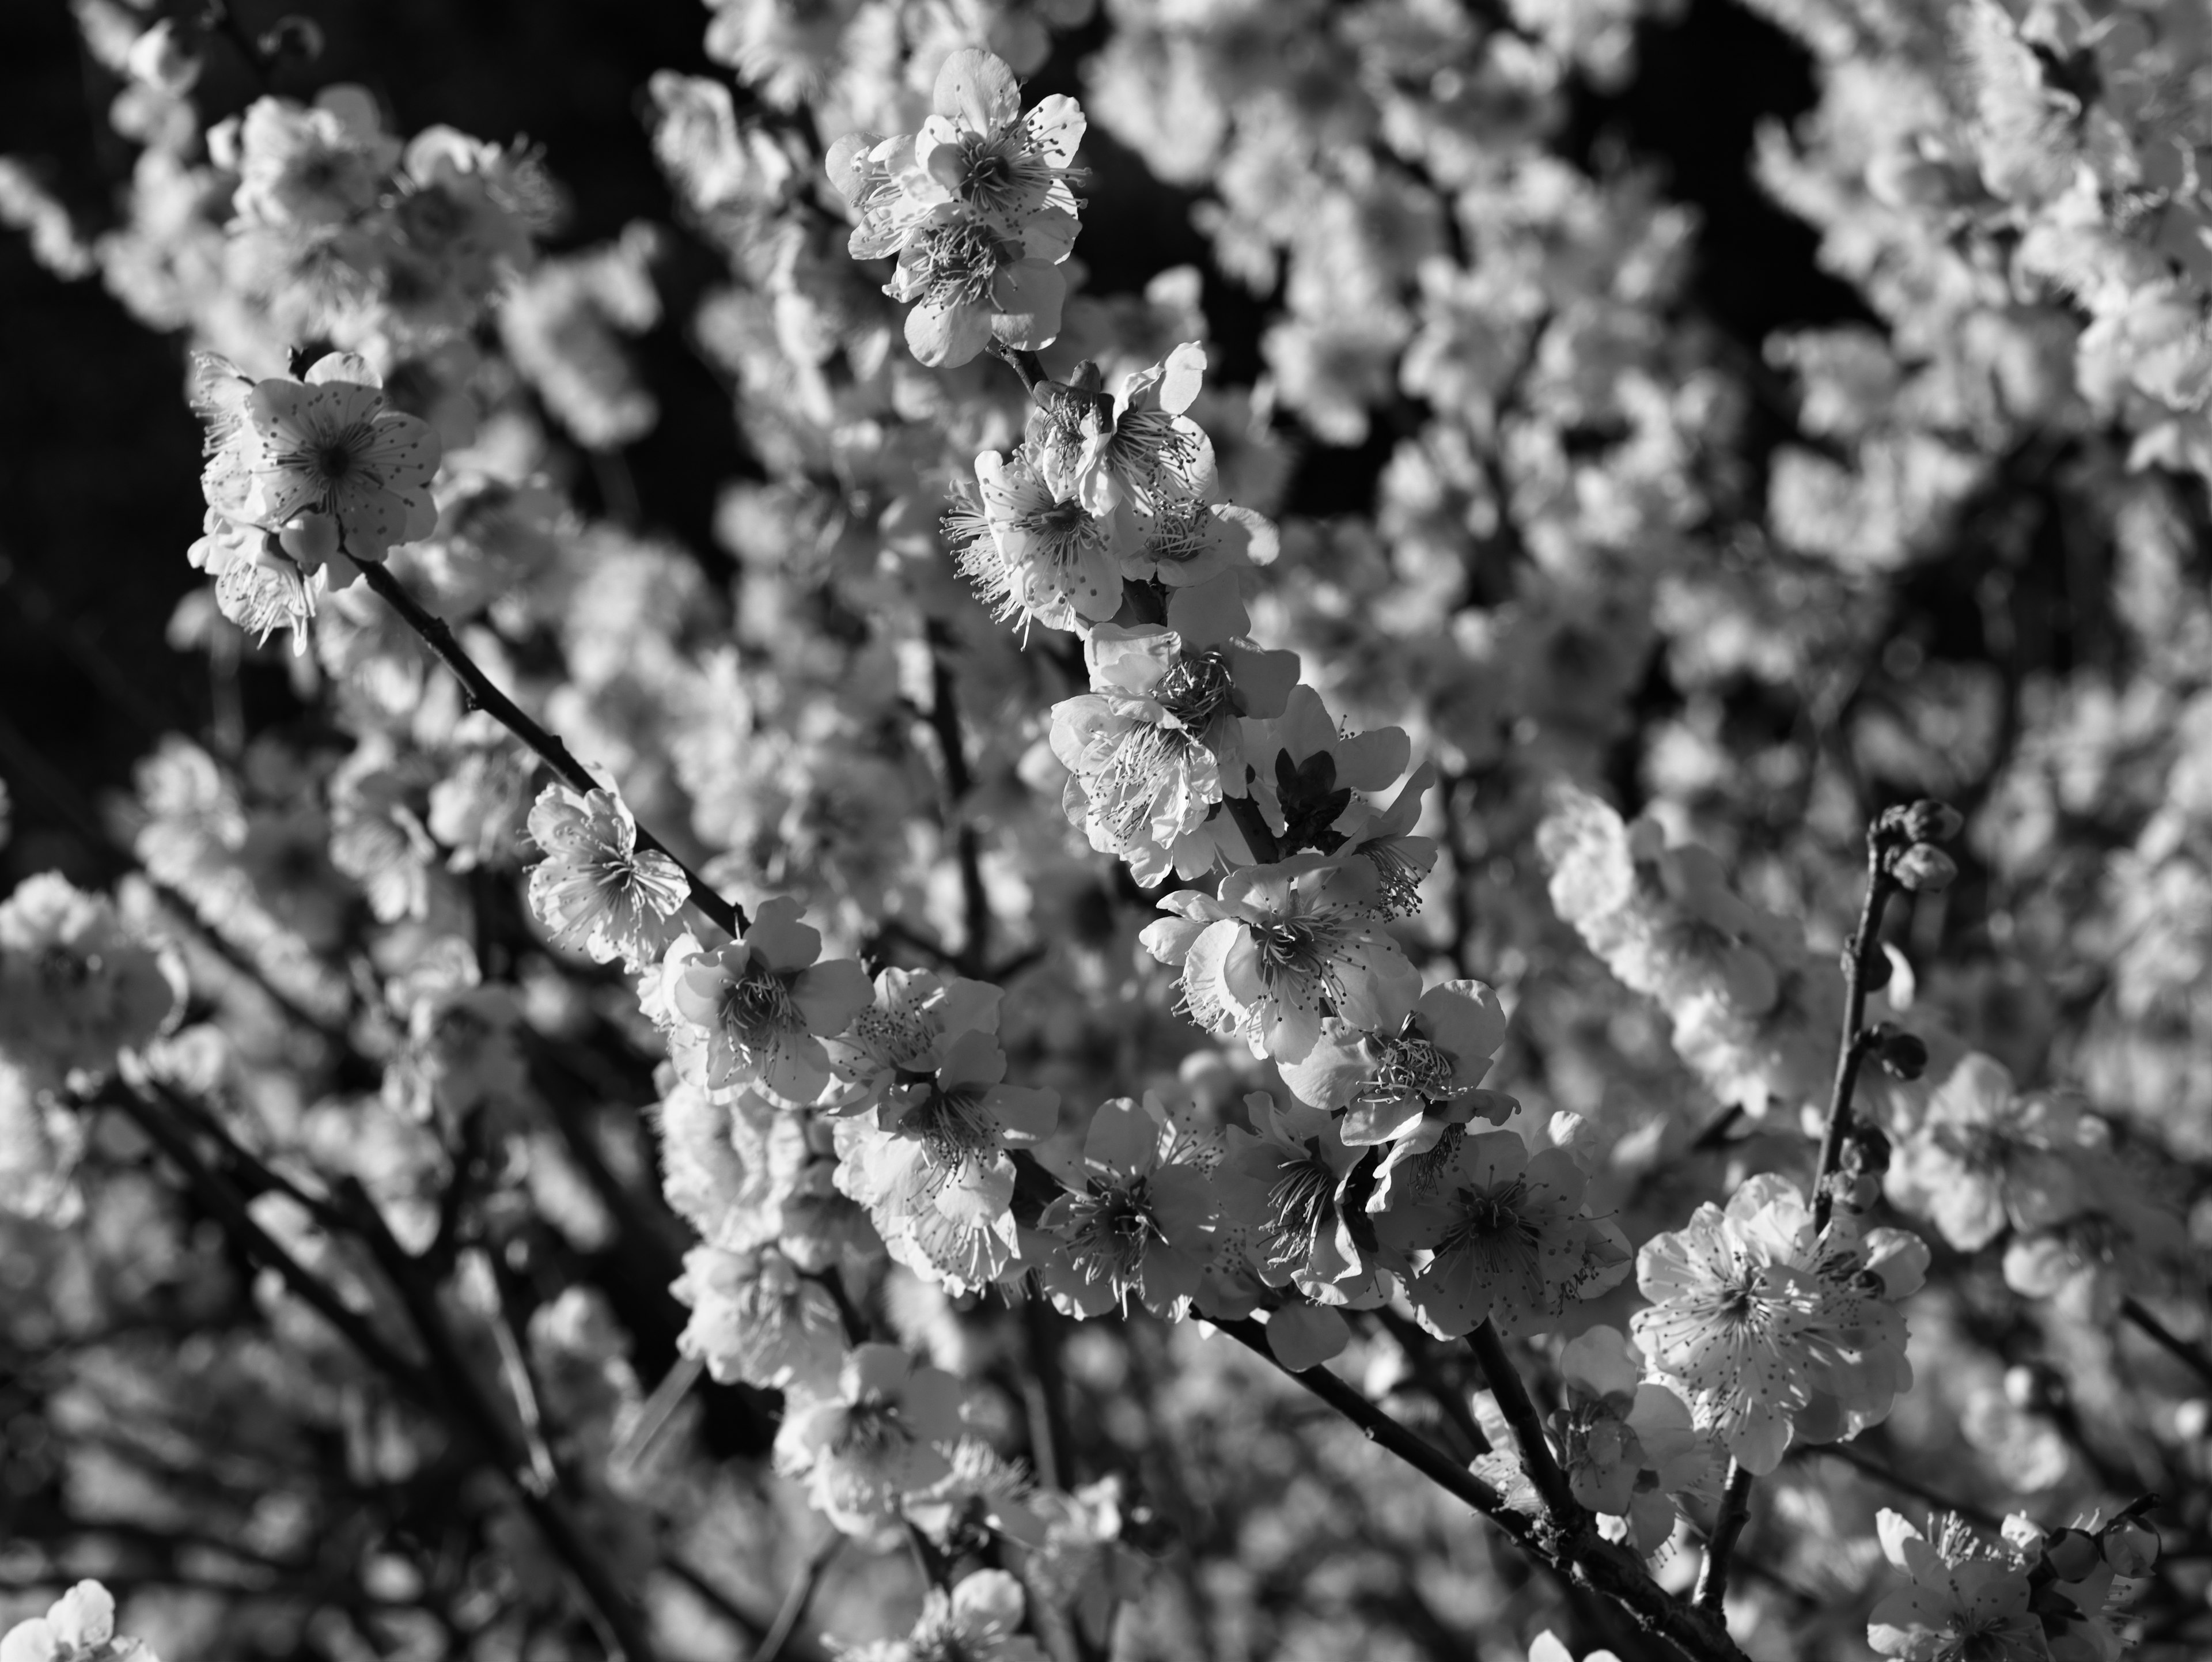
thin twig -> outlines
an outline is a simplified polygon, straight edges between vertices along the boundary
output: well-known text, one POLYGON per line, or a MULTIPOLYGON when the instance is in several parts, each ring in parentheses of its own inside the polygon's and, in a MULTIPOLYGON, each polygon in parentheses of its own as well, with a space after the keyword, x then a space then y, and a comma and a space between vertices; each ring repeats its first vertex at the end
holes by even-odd
POLYGON ((927 717, 941 752, 945 786, 945 823, 954 831, 963 899, 964 938, 955 964, 965 975, 981 975, 988 958, 992 912, 981 866, 981 839, 966 811, 974 784, 963 740, 949 632, 941 624, 933 621, 927 630, 931 663, 932 706, 927 717))
MULTIPOLYGON (((427 609, 384 564, 366 562, 359 567, 369 587, 388 604, 462 684, 470 708, 484 711, 521 740, 571 788, 584 793, 606 789, 605 784, 588 771, 558 737, 527 715, 496 686, 461 647, 450 625, 427 609)), ((715 892, 641 824, 636 830, 637 846, 659 851, 676 864, 687 880, 691 904, 730 934, 740 935, 750 924, 745 911, 715 892)))
POLYGON ((1218 1328, 1355 1424, 1365 1436, 1487 1518, 1535 1561, 1559 1572, 1574 1586, 1604 1598, 1621 1608, 1643 1629, 1698 1662, 1747 1662, 1724 1628, 1705 1613, 1677 1602, 1651 1580, 1639 1560, 1587 1529, 1565 1533, 1507 1506, 1499 1490, 1387 1414, 1322 1366, 1293 1372, 1273 1357, 1261 1324, 1248 1318, 1216 1323, 1218 1328))
POLYGON ((1492 1321, 1486 1319, 1469 1334, 1468 1342, 1482 1368, 1485 1379, 1520 1447, 1522 1464, 1557 1528, 1568 1533, 1588 1525, 1587 1511, 1574 1499, 1570 1484, 1548 1442, 1541 1417, 1492 1321))
POLYGON ((2137 1300, 2130 1296, 2123 1300, 2122 1313, 2159 1346, 2209 1384, 2212 1384, 2212 1359, 2189 1342, 2178 1336, 2137 1300))
MULTIPOLYGON (((1816 1238, 1829 1224, 1833 1207, 1833 1178, 1840 1169, 1844 1148, 1851 1130, 1856 1082, 1869 1046, 1864 1016, 1884 910, 1896 886, 1884 863, 1885 840, 1876 826, 1869 826, 1867 837, 1867 879, 1860 916, 1844 957, 1846 995, 1831 1096, 1814 1180, 1813 1212, 1816 1238)), ((1708 1543, 1693 1596, 1698 1608, 1717 1616, 1724 1609, 1730 1559, 1748 1522, 1753 1473, 1731 1459, 1723 1500, 1708 1543)))
POLYGON ((842 1533, 833 1533, 811 1554, 799 1579, 793 1582, 766 1635, 752 1654, 751 1662, 778 1662, 825 1574, 846 1540, 842 1533))

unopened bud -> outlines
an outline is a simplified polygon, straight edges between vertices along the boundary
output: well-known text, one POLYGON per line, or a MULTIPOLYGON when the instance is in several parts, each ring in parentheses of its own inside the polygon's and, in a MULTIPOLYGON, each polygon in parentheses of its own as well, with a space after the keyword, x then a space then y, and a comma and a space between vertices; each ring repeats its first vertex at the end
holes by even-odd
POLYGON ((1926 1044, 1915 1034, 1885 1025, 1876 1032, 1875 1054, 1882 1067, 1894 1077, 1908 1081, 1919 1078, 1925 1072, 1929 1058, 1926 1044))
POLYGON ((2102 1548, 2104 1559, 2118 1575, 2133 1578, 2147 1574, 2158 1559, 2161 1541, 2156 1531, 2136 1519, 2116 1521, 2103 1533, 2102 1548))
POLYGON ((1890 866, 1891 874, 1901 886, 1916 892, 1936 892, 1948 886, 1957 875, 1956 863, 1942 850, 1926 842, 1916 842, 1893 858, 1890 866))
POLYGON ((1923 799, 1915 802, 1906 810, 1903 821, 1905 834, 1916 843, 1942 843, 1950 841, 1959 834, 1964 825, 1963 816, 1947 804, 1932 799, 1923 799))
POLYGON ((1878 1177, 1886 1172, 1891 1162, 1892 1148, 1888 1136, 1877 1127, 1860 1123, 1855 1126, 1850 1140, 1845 1146, 1843 1156, 1846 1169, 1878 1177))
POLYGON ((2045 1556, 2060 1581, 2069 1583, 2080 1582, 2094 1572, 2103 1558, 2098 1540, 2076 1527, 2054 1531, 2045 1541, 2045 1556))

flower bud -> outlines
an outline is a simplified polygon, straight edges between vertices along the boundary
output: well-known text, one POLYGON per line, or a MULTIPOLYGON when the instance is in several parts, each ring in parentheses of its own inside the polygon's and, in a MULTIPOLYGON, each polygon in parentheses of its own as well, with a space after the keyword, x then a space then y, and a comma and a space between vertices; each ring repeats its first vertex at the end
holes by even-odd
POLYGON ((2080 1582, 2094 1571, 2103 1557, 2097 1540, 2078 1528, 2066 1528, 2051 1532, 2045 1543, 2045 1556, 2060 1582, 2080 1582))
POLYGON ((1914 843, 1942 843, 1954 839, 1964 826, 1963 816, 1947 804, 1932 799, 1923 799, 1913 803, 1904 816, 1903 827, 1905 835, 1914 843))
POLYGON ((1874 1051, 1883 1068, 1894 1077, 1909 1081, 1919 1078, 1925 1072, 1929 1058, 1926 1044, 1915 1034, 1885 1025, 1878 1030, 1874 1051))
MULTIPOLYGON (((1881 991, 1888 985, 1892 977, 1893 965, 1887 952, 1874 955, 1866 962, 1860 971, 1863 989, 1869 993, 1881 991)), ((1856 954, 1848 945, 1842 952, 1843 967, 1847 977, 1852 973, 1856 954)))
POLYGON ((1948 886, 1957 875, 1955 861, 1931 843, 1917 841, 1893 858, 1890 866, 1891 874, 1900 886, 1916 892, 1936 892, 1948 886))
POLYGON ((2158 1558, 2161 1540, 2154 1529, 2136 1519, 2118 1520, 2105 1531, 2102 1539, 2103 1557, 2118 1576, 2138 1577, 2148 1574, 2158 1558))
POLYGON ((1887 1171, 1891 1161, 1892 1148, 1888 1136, 1875 1126, 1861 1122, 1854 1126, 1852 1135, 1844 1147, 1842 1155, 1844 1169, 1855 1173, 1866 1172, 1878 1177, 1887 1171))

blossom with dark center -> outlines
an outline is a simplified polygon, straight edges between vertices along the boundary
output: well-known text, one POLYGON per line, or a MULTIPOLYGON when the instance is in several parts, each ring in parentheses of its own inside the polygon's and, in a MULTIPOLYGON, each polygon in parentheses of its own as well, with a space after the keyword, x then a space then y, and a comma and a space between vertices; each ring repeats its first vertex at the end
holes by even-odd
POLYGON ((435 432, 419 418, 389 409, 376 374, 362 358, 332 353, 310 368, 303 382, 279 377, 257 382, 244 401, 236 444, 246 489, 234 516, 276 537, 284 552, 309 574, 328 566, 331 587, 343 587, 356 574, 348 562, 381 562, 392 545, 426 538, 436 526, 437 508, 429 487, 441 463, 441 446, 435 432))
POLYGON ((1031 621, 1073 632, 1111 618, 1121 606, 1121 581, 1114 520, 1091 517, 1078 502, 1056 499, 1023 450, 1006 457, 986 451, 975 460, 977 503, 958 507, 945 520, 957 570, 971 582, 994 618, 1002 623, 1019 619, 1024 630, 1031 621))
POLYGON ((915 157, 922 173, 969 214, 1012 230, 1048 210, 1073 216, 1080 205, 1071 188, 1069 171, 1087 123, 1078 102, 1062 94, 1046 97, 1024 115, 1020 109, 1019 84, 1007 64, 988 52, 970 47, 951 53, 941 68, 933 91, 933 109, 915 138, 915 157))
MULTIPOLYGON (((934 1075, 892 1085, 859 1123, 839 1124, 838 1188, 867 1209, 893 1258, 957 1294, 979 1290, 1012 1263, 1018 1246, 1012 1207, 1017 1178, 1008 1148, 1033 1146, 1052 1132, 1057 1118, 1057 1092, 1005 1085, 1006 1058, 992 1035, 970 1029, 951 1038, 934 1075)), ((865 1101, 844 1111, 854 1115, 871 1108, 865 1101)))
POLYGON ((1510 1111, 1510 1098, 1478 1091, 1506 1030, 1506 1018, 1493 990, 1481 982, 1457 979, 1428 989, 1407 1005, 1384 1005, 1382 1023, 1364 1031, 1338 1018, 1325 1023, 1321 1039, 1304 1058, 1282 1067, 1285 1081, 1300 1099, 1325 1111, 1344 1110, 1344 1140, 1356 1147, 1392 1141, 1411 1132, 1436 1105, 1446 1110, 1435 1126, 1480 1116, 1499 1122, 1510 1111))
POLYGON ((1891 1303, 1917 1288, 1926 1263, 1925 1249, 1904 1232, 1881 1230, 1862 1238, 1847 1214, 1819 1232, 1801 1193, 1784 1179, 1764 1175, 1743 1184, 1725 1209, 1703 1204, 1683 1230, 1656 1236, 1641 1249, 1638 1284, 1654 1306, 1632 1318, 1632 1330, 1656 1373, 1673 1382, 1690 1404, 1699 1428, 1714 1432, 1744 1468, 1762 1475, 1773 1470, 1800 1428, 1825 1440, 1848 1434, 1886 1414, 1893 1397, 1911 1377, 1904 1358, 1905 1329, 1891 1303))
POLYGON ((1489 1319, 1502 1331, 1522 1331, 1549 1322, 1573 1300, 1593 1296, 1616 1283, 1626 1274, 1628 1251, 1614 1230, 1585 1215, 1582 1202, 1586 1179, 1569 1154, 1553 1147, 1532 1154, 1520 1135, 1504 1130, 1464 1135, 1430 1172, 1423 1196, 1399 1190, 1373 1217, 1382 1244, 1419 1259, 1405 1290, 1425 1328, 1442 1337, 1458 1337, 1489 1319))
POLYGON ((1293 1063, 1309 1054, 1321 1038, 1325 1019, 1334 1016, 1362 1030, 1382 1027, 1393 1008, 1401 1011, 1416 998, 1419 976, 1387 932, 1367 863, 1304 854, 1282 862, 1244 868, 1222 879, 1218 897, 1188 890, 1169 896, 1159 904, 1177 916, 1147 925, 1140 938, 1157 959, 1181 968, 1183 1002, 1196 1025, 1215 1033, 1242 1035, 1255 1055, 1293 1063))
POLYGON ((635 819, 617 794, 606 789, 580 793, 556 781, 542 790, 528 817, 528 834, 548 855, 529 875, 528 898, 532 910, 557 944, 582 950, 597 963, 620 958, 635 968, 657 959, 677 932, 674 918, 689 897, 688 880, 674 859, 657 849, 638 848, 635 819))
POLYGON ((1211 865, 1213 843, 1199 834, 1224 797, 1244 794, 1243 721, 1279 713, 1299 671, 1296 653, 1261 651, 1241 642, 1250 623, 1231 574, 1213 582, 1175 592, 1164 625, 1098 625, 1085 644, 1093 691, 1054 706, 1050 738, 1054 754, 1071 772, 1063 805, 1094 848, 1127 859, 1140 883, 1159 882, 1170 868, 1194 876, 1211 865))
POLYGON ((857 1014, 845 1032, 825 1041, 836 1081, 824 1104, 842 1112, 871 1106, 903 1075, 930 1075, 944 1062, 946 1045, 966 1032, 995 1033, 1003 989, 988 983, 927 970, 885 969, 875 977, 873 1001, 857 1014))
MULTIPOLYGON (((1353 734, 1341 730, 1315 690, 1303 684, 1292 690, 1281 716, 1248 738, 1248 752, 1254 771, 1252 792, 1270 826, 1290 846, 1315 848, 1337 855, 1354 842, 1400 837, 1417 819, 1421 794, 1434 776, 1422 770, 1407 777, 1412 752, 1411 739, 1403 728, 1393 726, 1353 734), (1369 798, 1401 780, 1407 782, 1380 824, 1369 798)), ((1394 915, 1416 909, 1396 862, 1369 849, 1364 861, 1373 870, 1377 903, 1394 915)), ((1434 844, 1428 839, 1405 838, 1399 850, 1424 876, 1435 858, 1434 844)))
POLYGON ((867 1534, 898 1516, 903 1498, 923 1492, 951 1473, 949 1451, 961 1434, 962 1386, 957 1378, 934 1368, 916 1366, 905 1352, 892 1345, 872 1343, 859 1346, 844 1361, 835 1396, 803 1402, 788 1409, 775 1441, 776 1464, 782 1471, 805 1478, 811 1503, 837 1527, 853 1535, 867 1534))
POLYGON ((1036 1227, 1059 1249, 1040 1269, 1046 1291, 1062 1309, 1085 1318, 1126 1306, 1133 1294, 1157 1315, 1173 1316, 1200 1288, 1213 1252, 1221 1207, 1212 1173, 1221 1157, 1218 1136, 1194 1136, 1170 1118, 1159 1098, 1150 1093, 1141 1101, 1119 1098, 1101 1105, 1086 1136, 1082 1166, 1066 1176, 1081 1186, 1049 1203, 1036 1227))
POLYGON ((1150 515, 1168 498, 1203 499, 1213 495, 1214 460, 1212 444, 1201 428, 1185 413, 1200 391, 1206 364, 1205 350, 1196 342, 1185 342, 1158 364, 1131 373, 1112 401, 1060 399, 1054 407, 1078 419, 1030 424, 1041 468, 1058 495, 1081 502, 1088 512, 1101 515, 1123 509, 1150 515))
POLYGON ((815 1102, 830 1081, 825 1039, 843 1032, 854 1017, 871 1001, 872 988, 859 964, 848 959, 818 964, 821 935, 802 922, 797 902, 779 897, 759 905, 743 939, 710 952, 684 936, 673 946, 662 971, 668 1004, 681 1022, 671 1048, 680 1062, 695 1055, 707 1087, 718 1089, 749 1084, 782 1105, 798 1108, 815 1102))
POLYGON ((2018 1092, 2009 1071, 1992 1057, 1975 1052, 1966 1056, 1934 1092, 1922 1122, 1901 1142, 1887 1175, 1891 1200, 1903 1209, 1930 1218, 1950 1244, 1969 1252, 1987 1245, 2009 1226, 2023 1233, 2051 1227, 2083 1208, 2085 1196, 2076 1167, 2081 1158, 2079 1111, 2063 1096, 2018 1092))
POLYGON ((1944 1520, 1933 1543, 1899 1514, 1884 1508, 1878 1517, 1878 1532, 1886 1557, 1909 1579, 1909 1585, 1886 1596, 1871 1613, 1868 1637, 1875 1651, 1914 1662, 2045 1662, 2052 1655, 2041 1619, 2029 1608, 2035 1591, 2028 1564, 2016 1556, 1983 1547, 1955 1517, 1944 1520))
POLYGON ((1267 1093, 1245 1097, 1254 1130, 1229 1129, 1222 1168, 1224 1217, 1244 1223, 1249 1256, 1267 1286, 1292 1285, 1317 1303, 1366 1307, 1387 1297, 1388 1285, 1379 1276, 1371 1251, 1362 1251, 1358 1236, 1368 1233, 1363 1215, 1358 1231, 1346 1212, 1346 1184, 1366 1151, 1346 1146, 1329 1117, 1297 1104, 1279 1107, 1267 1093))

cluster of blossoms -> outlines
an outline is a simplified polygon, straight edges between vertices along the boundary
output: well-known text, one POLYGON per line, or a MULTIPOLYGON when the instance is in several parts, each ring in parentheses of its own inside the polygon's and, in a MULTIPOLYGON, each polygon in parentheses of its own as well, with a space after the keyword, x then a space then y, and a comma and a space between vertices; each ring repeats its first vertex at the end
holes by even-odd
POLYGON ((951 53, 938 73, 930 113, 919 131, 885 137, 861 131, 839 138, 827 158, 830 178, 858 220, 848 248, 854 259, 896 259, 897 271, 884 293, 912 306, 905 322, 905 339, 917 360, 932 368, 965 364, 994 341, 1023 350, 1048 346, 1059 333, 1066 283, 1058 267, 1067 259, 1080 226, 1069 174, 1085 128, 1082 111, 1071 97, 1048 97, 1024 115, 1014 71, 994 53, 971 47, 951 53))
POLYGON ((1919 1662, 1954 1656, 1976 1656, 2007 1662, 2111 1662, 2123 1652, 2127 1584, 2148 1574, 2159 1554, 2158 1536, 2129 1514, 2045 1532, 2017 1513, 2005 1521, 2001 1545, 1985 1543, 1956 1515, 1931 1520, 1932 1540, 1897 1513, 1884 1510, 1878 1528, 1884 1555, 1911 1584, 1891 1593, 1875 1610, 1869 1638, 1880 1653, 1919 1662))
MULTIPOLYGON (((1021 107, 1028 70, 1084 4, 723 0, 708 26, 760 108, 716 80, 657 76, 652 123, 690 228, 727 259, 695 329, 764 477, 732 486, 726 583, 686 552, 566 499, 564 431, 602 464, 655 418, 617 337, 655 327, 657 233, 543 259, 550 196, 532 159, 435 128, 403 143, 363 93, 261 99, 203 137, 178 27, 88 0, 146 107, 124 228, 82 248, 10 174, 0 195, 153 322, 189 326, 207 426, 206 533, 177 634, 220 653, 291 630, 301 691, 353 746, 171 741, 143 768, 131 831, 165 904, 191 913, 193 1022, 108 904, 34 880, 0 910, 0 1087, 11 1202, 58 1211, 88 1116, 64 1095, 75 1074, 144 1064, 252 1188, 256 1263, 278 1249, 380 1323, 404 1303, 332 1220, 367 1215, 471 1327, 456 1367, 512 1397, 528 1433, 523 1494, 576 1501, 596 1553, 646 1586, 657 1543, 794 1570, 808 1508, 890 1586, 912 1550, 915 1585, 849 1655, 908 1659, 1096 1654, 1152 1624, 1136 1554, 1165 1538, 1140 1486, 1187 1513, 1261 1473, 1285 1562, 1331 1549, 1303 1477, 1367 1483, 1283 1444, 1201 1323, 1251 1334, 1286 1370, 1421 1387, 1479 1473, 1506 1488, 1547 1458, 1576 1504, 1671 1574, 1669 1544, 1712 1532, 1744 1476, 1878 1427, 1981 1495, 2061 1488, 2087 1506, 2112 1469, 2099 1410, 2190 1461, 2184 1396, 2076 1368, 2084 1325, 2150 1299, 2182 1330, 2202 1318, 2186 1169, 2124 1111, 2136 1075, 2212 1103, 2191 1044, 2211 1031, 2204 618, 2179 497, 2139 488, 2128 624, 2177 687, 2076 744, 2032 698, 1991 725, 2038 734, 1969 845, 2019 892, 2053 858, 2034 825, 2109 812, 2112 864, 2062 874, 2021 936, 2051 944, 2097 924, 2118 936, 2081 1075, 2097 1103, 2022 1089, 2045 1062, 1999 1001, 1877 959, 1850 1137, 1808 1198, 1802 1120, 1830 1093, 1852 980, 1805 929, 1838 911, 1854 788, 1779 741, 1741 758, 1741 705, 1907 660, 1863 598, 1972 489, 1953 452, 2010 443, 2030 421, 2116 411, 2141 460, 2184 457, 2197 418, 2185 274, 2151 281, 2141 251, 2196 214, 2196 31, 2147 7, 1952 9, 1973 75, 1937 85, 1913 52, 1929 26, 1889 18, 1880 88, 1823 5, 1769 9, 1814 41, 1830 101, 1773 178, 1820 225, 1896 338, 1788 336, 1813 446, 1784 445, 1769 502, 1742 501, 1727 454, 1750 392, 1698 331, 1678 328, 1689 218, 1635 170, 1593 176, 1564 155, 1578 80, 1626 74, 1633 8, 1113 3, 1091 104, 1155 173, 1201 197, 1216 266, 1285 310, 1263 333, 1261 385, 1221 386, 1195 270, 1085 293, 1074 242, 1085 112, 1063 95, 1021 107), (520 703, 591 758, 599 787, 535 788, 535 765, 376 597, 388 577, 520 703), (1287 507, 1293 447, 1391 435, 1372 524, 1287 507), (1557 1372, 1547 1434, 1473 1434, 1463 1345, 1557 1372), (653 1453, 655 1426, 770 1458, 740 1485, 653 1453), (2000 1343, 1981 1266, 1875 1221, 1885 1201, 2032 1299, 2000 1343), (629 1357, 674 1348, 713 1381, 670 1416, 684 1368, 647 1405, 629 1357), (2090 323, 2020 285, 2089 260, 2090 323), (1899 84, 1929 95, 1872 140, 1849 119, 1899 84), (2069 342, 2101 393, 2045 373, 2069 342), (1599 793, 1626 784, 1650 810, 1625 819, 1599 793)), ((2134 1514, 2008 1556, 1884 1527, 1913 1588, 1875 1612, 1888 1653, 2107 1660, 2125 1622, 2106 1598, 2155 1542, 2134 1514)), ((447 1483, 451 1468, 270 1276, 304 1446, 380 1484, 447 1483)), ((508 1640, 569 1616, 555 1533, 485 1503, 476 1564, 508 1640)), ((1966 718, 1808 715, 1864 778, 1935 790, 1966 718)), ((1216 1574, 1174 1598, 1425 1610, 1437 1540, 1395 1542, 1390 1595, 1216 1574)), ((266 1562, 305 1564, 320 1525, 271 1504, 238 1526, 266 1562)), ((1729 1613, 1778 1653, 1822 1642, 1768 1588, 1729 1613)), ((1936 896, 1955 823, 1903 843, 1882 876, 1936 896)), ((380 1549, 364 1608, 445 1597, 380 1549)), ((1820 1568, 1845 1628, 1864 1612, 1869 1552, 1820 1568)), ((1874 1530, 1865 1495, 1842 1491, 1808 1555, 1874 1530)), ((53 1656, 108 1643, 88 1604, 48 1618, 53 1656)), ((222 1383, 261 1402, 262 1352, 222 1383)))

